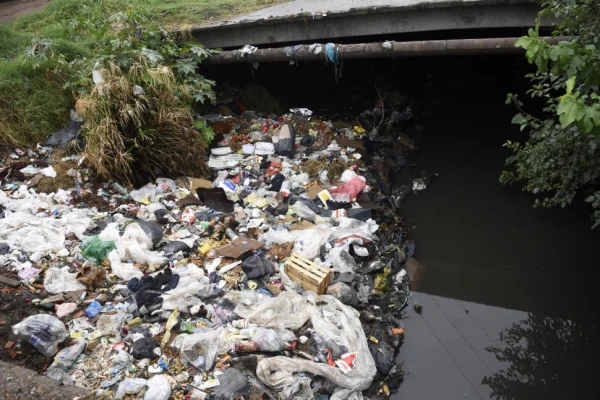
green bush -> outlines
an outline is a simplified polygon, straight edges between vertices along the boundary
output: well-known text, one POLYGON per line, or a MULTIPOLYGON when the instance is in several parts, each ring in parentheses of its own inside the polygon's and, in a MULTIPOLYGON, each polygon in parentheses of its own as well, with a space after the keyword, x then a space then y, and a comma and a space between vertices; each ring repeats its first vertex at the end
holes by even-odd
POLYGON ((596 0, 543 0, 541 17, 551 17, 559 22, 553 35, 565 38, 555 45, 549 44, 539 37, 538 28, 530 29, 528 36, 520 38, 516 45, 525 49, 528 61, 536 67, 536 72, 526 76, 532 81, 532 88, 527 92, 531 97, 542 99, 545 103, 542 113, 531 113, 525 110, 526 105, 517 95, 509 94, 506 101, 515 105, 519 111, 512 121, 530 134, 526 143, 509 142, 505 144, 513 153, 507 160, 508 170, 503 172, 499 180, 504 183, 524 183, 523 189, 539 196, 535 202, 536 206, 550 207, 554 206, 567 207, 579 192, 587 193, 586 201, 592 204, 594 227, 600 226, 600 2, 596 0))

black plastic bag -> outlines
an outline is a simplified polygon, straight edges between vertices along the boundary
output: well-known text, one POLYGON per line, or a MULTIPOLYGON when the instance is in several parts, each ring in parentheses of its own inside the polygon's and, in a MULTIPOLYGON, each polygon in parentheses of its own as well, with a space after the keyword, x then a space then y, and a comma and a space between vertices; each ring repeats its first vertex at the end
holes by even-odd
POLYGON ((155 246, 162 239, 163 235, 163 230, 161 226, 155 223, 146 221, 137 221, 137 222, 143 230, 148 236, 152 241, 155 246))
POLYGON ((219 378, 220 385, 215 388, 214 393, 214 400, 229 400, 237 396, 247 396, 250 391, 250 385, 245 375, 240 371, 234 368, 227 368, 219 378))
POLYGON ((149 358, 150 359, 158 358, 160 356, 153 350, 160 347, 154 339, 147 337, 136 340, 133 344, 131 352, 132 356, 137 360, 149 358))

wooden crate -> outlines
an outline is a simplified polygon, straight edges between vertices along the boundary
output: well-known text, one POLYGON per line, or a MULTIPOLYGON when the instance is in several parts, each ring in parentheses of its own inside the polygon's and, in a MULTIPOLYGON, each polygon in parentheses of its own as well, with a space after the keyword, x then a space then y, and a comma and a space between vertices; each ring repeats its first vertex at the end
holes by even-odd
POLYGON ((294 253, 286 260, 284 268, 287 275, 294 281, 300 284, 303 289, 313 291, 319 295, 324 294, 330 283, 333 272, 330 270, 317 264, 298 254, 294 253))

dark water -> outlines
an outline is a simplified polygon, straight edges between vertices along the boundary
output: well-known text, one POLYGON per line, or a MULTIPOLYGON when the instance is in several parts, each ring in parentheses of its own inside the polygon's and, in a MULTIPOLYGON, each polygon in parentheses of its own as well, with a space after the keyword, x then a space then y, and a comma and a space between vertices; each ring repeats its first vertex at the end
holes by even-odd
POLYGON ((417 315, 409 309, 405 320, 406 338, 398 359, 407 375, 395 399, 586 399, 599 398, 600 386, 596 384, 596 371, 600 370, 598 322, 600 253, 600 231, 590 231, 589 208, 582 201, 566 210, 540 210, 532 208, 534 198, 515 187, 504 187, 497 181, 508 153, 501 145, 508 139, 523 139, 522 134, 509 122, 514 111, 503 104, 507 92, 525 92, 528 83, 523 78, 528 68, 521 57, 454 57, 346 62, 339 87, 334 84, 332 67, 317 62, 290 66, 282 64, 263 64, 254 72, 247 66, 224 66, 208 71, 211 78, 236 85, 250 83, 262 84, 286 107, 309 107, 318 113, 354 116, 374 105, 376 83, 381 79, 420 104, 418 113, 429 112, 417 121, 423 128, 417 139, 420 147, 417 166, 438 174, 428 189, 404 202, 402 213, 417 244, 416 258, 426 266, 428 274, 422 287, 412 300, 424 306, 423 315, 417 315))
POLYGON ((448 327, 436 327, 430 318, 413 315, 407 319, 407 332, 424 337, 431 331, 435 337, 429 345, 412 337, 402 351, 409 371, 401 397, 434 398, 464 398, 469 390, 477 398, 535 399, 540 398, 598 398, 600 389, 594 378, 600 364, 598 321, 600 253, 597 249, 600 239, 600 232, 590 230, 589 207, 581 201, 566 210, 541 210, 532 208, 533 197, 513 187, 506 187, 497 182, 508 152, 500 146, 508 139, 520 139, 522 134, 510 122, 512 110, 504 105, 502 86, 487 77, 468 82, 474 71, 467 69, 461 79, 452 80, 447 74, 438 75, 439 82, 430 91, 441 100, 433 114, 423 119, 423 129, 418 140, 420 147, 418 167, 438 174, 427 190, 406 200, 402 212, 417 244, 416 258, 427 267, 428 275, 419 292, 430 295, 432 309, 440 310, 440 319, 449 321, 448 327), (437 369, 427 366, 449 356, 452 361, 447 369, 437 369), (434 382, 444 390, 438 393, 428 388, 425 382, 434 382), (454 330, 462 337, 446 340, 443 336, 454 330), (464 341, 466 349, 460 354, 455 349, 464 341), (448 368, 457 369, 461 375, 455 378, 448 368), (468 384, 465 389, 460 388, 463 377, 468 384), (477 309, 479 313, 474 317, 467 312, 477 309), (477 340, 476 330, 486 334, 477 340))

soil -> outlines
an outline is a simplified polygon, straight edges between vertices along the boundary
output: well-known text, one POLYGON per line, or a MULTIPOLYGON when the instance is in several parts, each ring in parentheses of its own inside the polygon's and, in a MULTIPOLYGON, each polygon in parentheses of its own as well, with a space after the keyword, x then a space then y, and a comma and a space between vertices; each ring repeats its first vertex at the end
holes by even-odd
POLYGON ((77 398, 82 400, 93 399, 101 399, 102 397, 96 396, 84 389, 73 386, 60 386, 49 378, 41 376, 30 370, 15 365, 11 365, 0 361, 0 374, 3 382, 0 388, 0 399, 23 400, 35 399, 38 400, 68 400, 77 398))
POLYGON ((19 17, 43 10, 50 0, 14 0, 6 1, 0 0, 0 23, 8 22, 19 17))
MULTIPOLYGON (((52 363, 53 359, 44 356, 28 343, 18 338, 12 331, 12 325, 16 324, 29 316, 41 313, 41 309, 31 304, 31 299, 39 296, 21 287, 13 288, 0 284, 0 360, 28 368, 37 372, 41 373, 52 363)), ((13 271, 0 270, 0 272, 3 276, 18 280, 17 274, 13 271)))
MULTIPOLYGON (((64 189, 74 187, 75 185, 73 177, 67 175, 67 171, 77 167, 77 162, 72 160, 64 162, 60 161, 52 165, 57 174, 56 178, 44 177, 37 183, 36 189, 38 192, 49 193, 55 192, 59 189, 64 189)), ((53 156, 60 160, 59 156, 53 156)))

